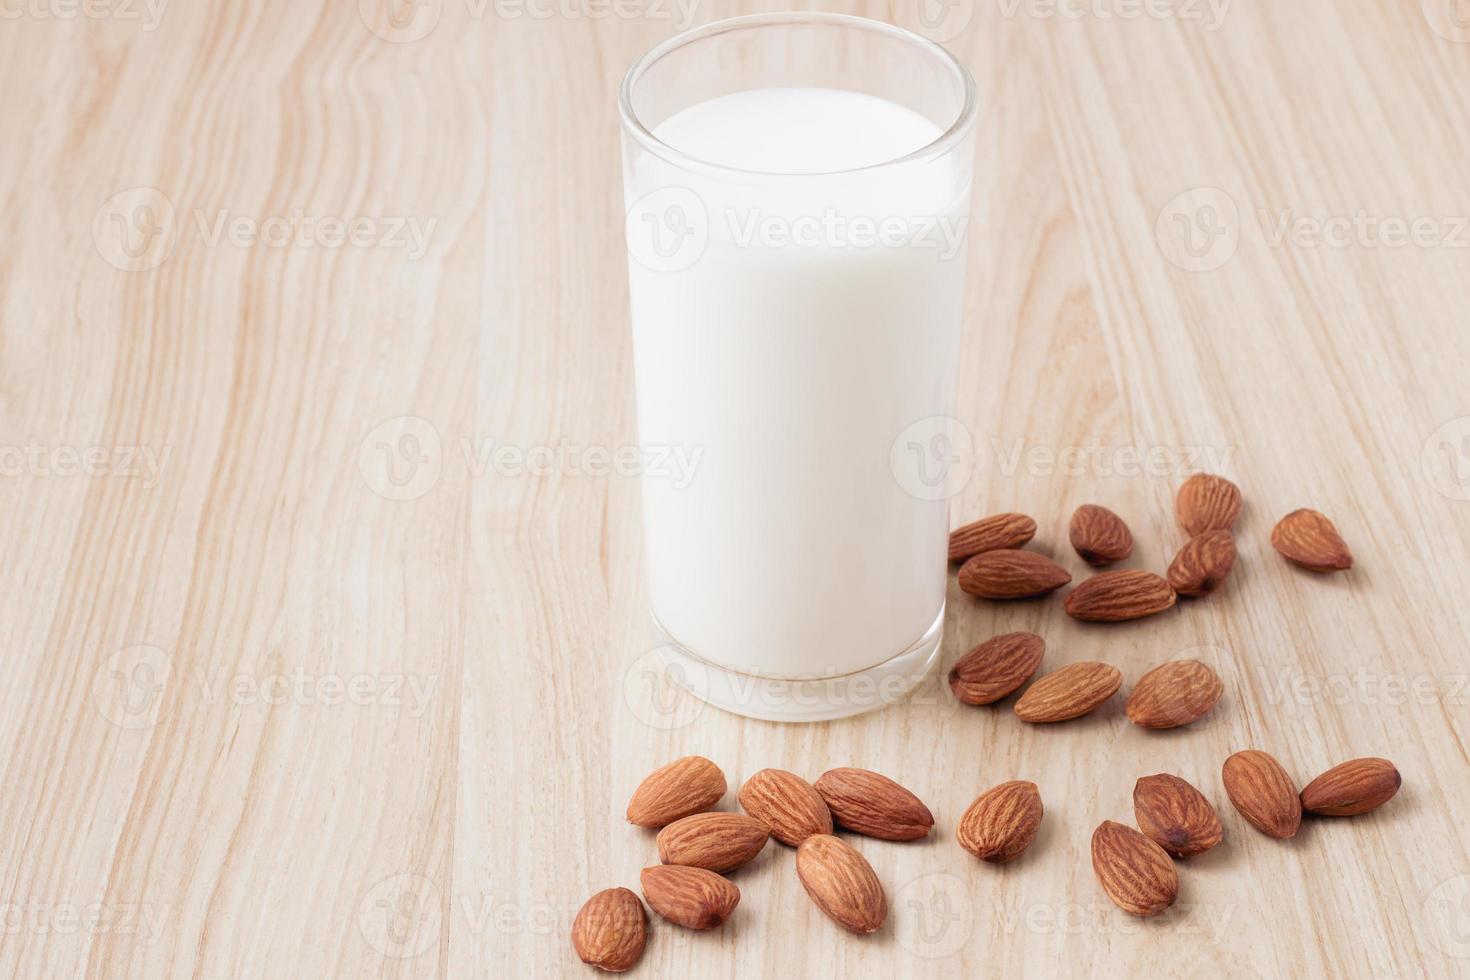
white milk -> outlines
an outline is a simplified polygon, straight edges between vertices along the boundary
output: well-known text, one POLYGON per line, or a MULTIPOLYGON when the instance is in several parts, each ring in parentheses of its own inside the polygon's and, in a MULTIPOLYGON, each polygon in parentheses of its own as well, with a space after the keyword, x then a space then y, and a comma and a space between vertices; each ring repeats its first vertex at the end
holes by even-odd
MULTIPOLYGON (((962 310, 963 240, 969 189, 933 161, 802 180, 686 169, 646 157, 630 185, 676 187, 703 207, 708 242, 689 266, 660 272, 630 261, 639 425, 646 454, 668 447, 700 455, 690 483, 656 470, 642 480, 647 562, 652 611, 673 640, 699 657, 735 671, 767 677, 825 677, 869 669, 936 637, 946 589, 947 504, 915 495, 889 463, 899 433, 922 419, 951 414, 962 310), (875 245, 863 229, 886 218, 895 242, 875 245)), ((827 174, 888 162, 923 147, 941 134, 937 126, 911 110, 873 96, 827 89, 779 88, 736 93, 684 108, 655 128, 656 138, 695 159, 766 174, 827 174)))

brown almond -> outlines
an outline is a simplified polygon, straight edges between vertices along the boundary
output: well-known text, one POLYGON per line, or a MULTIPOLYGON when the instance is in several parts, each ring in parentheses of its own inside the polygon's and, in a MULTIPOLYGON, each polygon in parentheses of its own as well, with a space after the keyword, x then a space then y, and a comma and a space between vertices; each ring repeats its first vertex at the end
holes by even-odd
POLYGON ((990 516, 963 526, 950 534, 948 552, 949 562, 961 562, 979 553, 995 550, 1019 548, 1033 538, 1037 529, 1036 521, 1025 515, 1014 513, 1004 513, 990 516))
POLYGON ((1188 782, 1174 775, 1162 773, 1141 778, 1136 782, 1133 797, 1136 822, 1140 830, 1172 856, 1182 858, 1201 853, 1219 844, 1223 837, 1223 828, 1216 812, 1201 792, 1188 782))
POLYGON ((723 773, 715 763, 701 756, 686 756, 653 771, 639 784, 628 805, 626 814, 629 823, 650 828, 660 828, 680 818, 712 808, 726 792, 727 784, 723 773))
POLYGON ((949 683, 954 694, 962 702, 973 705, 990 704, 1003 698, 1017 690, 1034 675, 1044 655, 1045 641, 1034 633, 1018 631, 995 636, 976 647, 956 662, 949 675, 949 683))
POLYGON ((1160 845, 1133 828, 1111 821, 1104 821, 1094 832, 1091 843, 1091 852, 1094 871, 1105 893, 1122 910, 1138 916, 1151 916, 1166 910, 1177 898, 1179 884, 1177 872, 1169 856, 1160 845))
POLYGON ((1070 720, 1087 714, 1109 699, 1121 687, 1122 675, 1115 667, 1098 662, 1077 662, 1039 678, 1017 701, 1014 711, 1021 720, 1033 723, 1049 723, 1070 720))
POLYGON ((1295 784, 1277 761, 1267 753, 1257 750, 1243 750, 1232 755, 1223 763, 1222 778, 1227 794, 1235 808, 1258 830, 1274 838, 1285 839, 1293 837, 1299 829, 1302 810, 1295 784))
POLYGON ((1186 543, 1175 556, 1168 569, 1167 582, 1180 595, 1194 597, 1206 595, 1218 588, 1228 576, 1236 560, 1236 549, 1232 534, 1229 530, 1219 529, 1205 532, 1186 543))
POLYGON ((747 815, 723 812, 707 812, 685 817, 666 826, 657 834, 656 843, 661 861, 666 864, 698 867, 723 874, 742 866, 758 855, 768 840, 769 832, 763 823, 747 815))
POLYGON ((1393 764, 1387 759, 1368 757, 1345 762, 1316 777, 1300 793, 1302 807, 1313 814, 1332 816, 1352 816, 1370 811, 1385 803, 1396 794, 1401 785, 1401 775, 1393 764))
POLYGON ((934 823, 932 813, 915 794, 887 776, 866 769, 850 768, 836 768, 825 773, 812 784, 829 809, 836 825, 860 834, 884 840, 899 841, 915 840, 927 836, 934 823))
POLYGON ((1136 683, 1126 703, 1127 715, 1136 726, 1154 729, 1167 729, 1189 724, 1209 712, 1223 695, 1223 684, 1213 669, 1198 660, 1183 659, 1166 663, 1149 671, 1136 683))
POLYGON ((719 926, 732 914, 740 899, 740 892, 736 886, 720 875, 702 868, 672 865, 659 865, 643 869, 640 876, 642 890, 649 907, 670 922, 690 929, 703 930, 719 926))
POLYGON ((831 813, 820 795, 808 782, 787 771, 768 768, 755 773, 743 784, 737 794, 740 804, 749 814, 767 827, 772 837, 790 846, 797 846, 811 834, 831 834, 833 829, 831 813))
POLYGON ((1271 542, 1274 548, 1292 562, 1313 571, 1326 572, 1350 569, 1353 564, 1353 558, 1346 544, 1333 524, 1326 516, 1315 510, 1304 508, 1292 512, 1281 519, 1272 531, 1271 542))
POLYGON ((1242 508, 1242 496, 1238 487, 1230 481, 1217 475, 1200 473, 1190 476, 1179 489, 1176 500, 1176 515, 1180 524, 1192 538, 1213 530, 1231 530, 1242 508))
POLYGON ((1176 594, 1165 579, 1153 573, 1135 569, 1118 569, 1097 574, 1081 582, 1067 597, 1065 607, 1068 614, 1079 620, 1094 622, 1114 622, 1136 619, 1164 611, 1176 603, 1176 594))
POLYGON ((796 864, 799 879, 814 903, 830 918, 850 931, 859 934, 872 933, 882 926, 887 914, 886 898, 879 879, 869 863, 859 852, 837 837, 825 834, 815 834, 806 838, 797 849, 796 864))
POLYGON ((1002 783, 984 792, 972 802, 959 821, 956 832, 957 840, 964 849, 982 860, 993 863, 1005 863, 1018 856, 1028 848, 1034 839, 1043 816, 1043 806, 1036 783, 1018 780, 1002 783))
POLYGON ((989 599, 1013 599, 1034 597, 1049 593, 1072 581, 1070 573, 1048 557, 1035 552, 1016 550, 996 550, 981 553, 967 560, 961 567, 958 574, 959 587, 968 594, 989 599))
POLYGON ((1132 553, 1134 544, 1133 537, 1125 522, 1114 512, 1098 505, 1084 504, 1075 511, 1070 522, 1069 537, 1072 547, 1084 561, 1096 566, 1108 565, 1126 558, 1132 553))
POLYGON ((575 950, 582 961, 608 972, 624 972, 636 965, 646 947, 647 929, 646 915, 642 903, 634 892, 626 888, 618 887, 603 890, 593 895, 582 905, 573 922, 571 936, 575 950))

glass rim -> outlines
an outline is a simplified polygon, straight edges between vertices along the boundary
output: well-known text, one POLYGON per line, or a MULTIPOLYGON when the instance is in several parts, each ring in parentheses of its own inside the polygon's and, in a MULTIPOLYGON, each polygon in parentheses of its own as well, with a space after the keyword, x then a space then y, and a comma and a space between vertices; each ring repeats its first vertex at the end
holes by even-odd
POLYGON ((619 89, 619 111, 623 128, 645 149, 680 169, 733 177, 781 178, 795 181, 862 173, 887 167, 933 159, 950 152, 971 130, 977 110, 974 78, 961 62, 943 46, 914 32, 886 22, 858 16, 828 12, 794 11, 737 16, 716 21, 681 32, 653 47, 634 62, 625 75, 619 89), (632 88, 654 63, 676 50, 703 39, 736 30, 794 24, 819 24, 850 27, 883 35, 921 49, 949 69, 960 83, 964 98, 955 120, 934 140, 906 154, 865 166, 810 173, 750 170, 709 161, 684 152, 657 138, 641 121, 632 104, 632 88))

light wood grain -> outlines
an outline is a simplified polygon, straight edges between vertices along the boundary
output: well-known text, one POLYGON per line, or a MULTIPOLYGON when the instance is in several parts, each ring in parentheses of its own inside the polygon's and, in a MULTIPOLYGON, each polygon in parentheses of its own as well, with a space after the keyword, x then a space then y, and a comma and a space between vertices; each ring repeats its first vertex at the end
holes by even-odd
MULTIPOLYGON (((562 455, 543 467, 486 463, 495 447, 618 450, 635 440, 614 100, 617 81, 634 57, 681 26, 679 8, 566 6, 537 17, 513 7, 435 0, 389 29, 369 3, 168 4, 152 26, 142 5, 71 18, 34 3, 0 29, 0 76, 11 94, 0 161, 6 248, 0 261, 0 494, 6 669, 0 673, 0 971, 9 976, 582 976, 566 935, 580 901, 655 861, 651 835, 623 822, 627 795, 654 766, 694 751, 720 762, 733 784, 766 765, 808 774, 858 764, 899 777, 935 810, 936 834, 918 845, 857 840, 889 890, 890 926, 863 941, 843 935, 806 900, 784 847, 737 874, 742 905, 724 929, 695 936, 657 921, 640 976, 1451 975, 1470 965, 1466 635, 1470 635, 1470 231, 1470 45, 1446 27, 1449 2, 1231 3, 1222 16, 1100 17, 1127 4, 1043 6, 977 0, 950 45, 978 78, 984 100, 959 414, 975 438, 977 470, 954 502, 954 522, 1013 508, 1041 521, 1040 543, 1080 573, 1064 539, 1070 510, 1092 500, 1124 514, 1139 541, 1131 566, 1161 568, 1183 540, 1171 514, 1181 447, 1198 447, 1246 491, 1238 567, 1222 595, 1122 629, 1074 624, 1054 601, 998 607, 951 591, 944 662, 1005 628, 1043 632, 1049 665, 1101 658, 1133 679, 1186 650, 1214 660, 1228 686, 1221 708, 1190 732, 1152 733, 1130 727, 1118 701, 1094 717, 1048 730, 1021 726, 1008 710, 958 707, 932 685, 906 705, 836 723, 790 727, 735 718, 668 692, 646 668, 637 481, 589 474, 562 455), (1163 770, 1191 779, 1221 808, 1226 844, 1184 865, 1179 910, 1143 924, 1109 906, 1089 870, 1087 837, 1101 819, 1130 820, 1133 780, 1163 770), (1374 816, 1311 823, 1289 844, 1258 836, 1224 803, 1219 764, 1246 745, 1272 750, 1301 781, 1350 756, 1386 755, 1404 772, 1404 791, 1374 816), (971 861, 952 840, 956 818, 980 790, 1010 777, 1037 781, 1048 812, 1032 852, 1004 870, 971 861), (204 229, 223 210, 256 223, 297 210, 316 216, 433 222, 421 255, 396 244, 214 242, 204 229), (1239 243, 1227 260, 1191 271, 1170 261, 1169 202, 1198 187, 1236 206, 1239 243), (1357 554, 1355 570, 1325 579, 1286 566, 1266 544, 1274 519, 1303 504, 1331 514, 1357 554), (1433 221, 1446 241, 1400 247, 1272 242, 1277 218, 1358 214, 1433 221), (108 215, 114 195, 138 187, 122 215, 161 196, 174 210, 168 255, 134 272, 108 215), (1069 474, 1044 457, 1087 445, 1164 452, 1165 473, 1119 474, 1094 453, 1069 474)), ((721 1, 694 6, 696 23, 759 8, 721 1)), ((830 7, 887 19, 907 11, 869 3, 830 7)))

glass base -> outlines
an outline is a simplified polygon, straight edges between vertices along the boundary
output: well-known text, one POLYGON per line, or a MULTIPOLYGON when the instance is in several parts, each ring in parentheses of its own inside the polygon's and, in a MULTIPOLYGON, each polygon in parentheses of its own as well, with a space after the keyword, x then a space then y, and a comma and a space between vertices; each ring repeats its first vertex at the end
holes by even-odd
POLYGON ((746 717, 780 722, 809 722, 830 720, 860 714, 902 701, 931 674, 939 660, 944 614, 943 604, 932 624, 913 645, 878 665, 853 673, 801 679, 769 678, 733 671, 701 658, 670 635, 654 616, 654 625, 662 641, 657 648, 663 674, 696 697, 723 710, 746 717))

